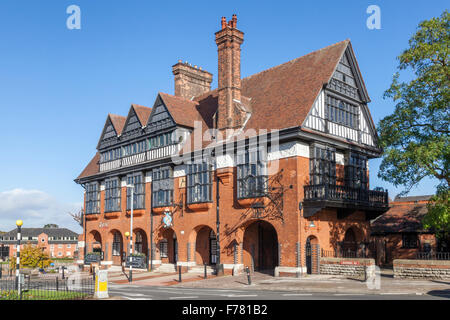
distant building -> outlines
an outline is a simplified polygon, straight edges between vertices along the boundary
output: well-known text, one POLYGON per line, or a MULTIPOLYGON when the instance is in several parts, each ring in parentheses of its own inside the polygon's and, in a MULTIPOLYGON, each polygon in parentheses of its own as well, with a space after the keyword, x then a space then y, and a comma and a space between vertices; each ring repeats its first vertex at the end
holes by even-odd
MULTIPOLYGON (((78 234, 66 228, 22 228, 21 249, 27 244, 31 244, 39 247, 52 258, 64 258, 68 257, 73 258, 76 250, 77 252, 78 234)), ((17 229, 14 229, 0 236, 0 245, 3 258, 8 256, 13 257, 16 255, 17 245, 17 229)))
POLYGON ((377 245, 378 252, 384 252, 379 261, 382 264, 391 265, 394 259, 401 259, 416 258, 418 252, 430 252, 436 250, 437 242, 434 232, 424 229, 422 225, 422 220, 427 212, 427 204, 432 195, 427 195, 423 196, 397 197, 390 205, 390 210, 371 222, 371 234, 377 245))

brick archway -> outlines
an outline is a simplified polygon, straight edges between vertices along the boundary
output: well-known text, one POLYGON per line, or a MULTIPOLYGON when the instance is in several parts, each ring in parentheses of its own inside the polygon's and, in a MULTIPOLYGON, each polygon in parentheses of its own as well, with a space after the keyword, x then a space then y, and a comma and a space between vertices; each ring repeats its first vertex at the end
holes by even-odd
POLYGON ((277 267, 279 263, 279 249, 277 232, 274 226, 269 222, 262 220, 258 220, 248 225, 245 229, 243 237, 243 260, 245 266, 251 267, 255 270, 266 273, 273 274, 275 267, 277 267))
POLYGON ((195 233, 196 237, 195 238, 195 260, 196 264, 201 265, 205 264, 210 265, 217 263, 217 253, 216 249, 217 244, 216 239, 216 234, 212 228, 206 225, 196 228, 195 233))
POLYGON ((107 257, 111 254, 111 261, 112 259, 114 265, 121 265, 121 264, 123 260, 123 254, 125 246, 125 245, 122 233, 120 231, 116 229, 112 229, 108 234, 109 242, 111 246, 110 252, 107 253, 107 257))
POLYGON ((93 230, 89 232, 87 241, 89 245, 88 252, 86 253, 93 252, 100 252, 103 250, 102 237, 99 231, 95 230, 93 230))

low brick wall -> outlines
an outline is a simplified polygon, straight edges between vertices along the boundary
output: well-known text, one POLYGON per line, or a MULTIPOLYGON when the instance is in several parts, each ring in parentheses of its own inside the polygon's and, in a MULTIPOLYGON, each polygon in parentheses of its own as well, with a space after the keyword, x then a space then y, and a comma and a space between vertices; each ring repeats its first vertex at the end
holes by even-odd
POLYGON ((375 272, 375 259, 351 258, 320 258, 320 274, 341 275, 355 277, 368 277, 375 272))
POLYGON ((423 279, 450 279, 450 260, 421 260, 399 259, 393 260, 394 276, 396 278, 423 279))

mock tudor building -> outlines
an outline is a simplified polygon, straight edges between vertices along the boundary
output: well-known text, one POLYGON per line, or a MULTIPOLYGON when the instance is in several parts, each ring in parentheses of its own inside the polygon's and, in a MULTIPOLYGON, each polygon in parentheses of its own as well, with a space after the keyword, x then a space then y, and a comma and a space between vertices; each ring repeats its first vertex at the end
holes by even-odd
POLYGON ((75 181, 85 188, 84 253, 102 251, 103 265, 122 265, 127 254, 129 240, 124 234, 130 230, 131 208, 133 202, 133 251, 145 255, 150 268, 170 269, 177 265, 187 269, 204 265, 217 265, 227 273, 238 273, 247 266, 254 270, 268 271, 280 275, 296 275, 316 270, 320 250, 363 250, 370 237, 369 222, 388 209, 388 192, 369 189, 368 160, 380 156, 382 151, 378 144, 376 131, 368 107, 370 101, 350 41, 346 40, 245 78, 241 79, 240 53, 245 34, 237 28, 237 18, 235 14, 229 22, 222 17, 221 28, 215 35, 218 52, 218 89, 211 90, 212 74, 199 67, 180 61, 172 67, 175 80, 175 95, 159 92, 151 108, 132 103, 126 117, 109 114, 97 145, 97 153, 75 181))
MULTIPOLYGON (((40 248, 52 258, 74 258, 75 252, 79 249, 77 248, 78 242, 78 234, 66 228, 50 227, 43 228, 21 228, 21 250, 26 245, 30 244, 40 248)), ((16 256, 17 250, 17 228, 16 228, 0 236, 0 245, 10 258, 16 256)))

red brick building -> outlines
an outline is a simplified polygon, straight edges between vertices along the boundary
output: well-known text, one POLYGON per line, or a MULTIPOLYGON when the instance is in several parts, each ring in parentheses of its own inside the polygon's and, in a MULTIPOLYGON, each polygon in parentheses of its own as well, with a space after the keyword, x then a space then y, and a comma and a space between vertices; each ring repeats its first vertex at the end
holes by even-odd
MULTIPOLYGON (((74 258, 74 253, 79 249, 77 248, 78 242, 78 234, 66 228, 48 227, 50 228, 22 228, 21 239, 21 249, 26 245, 30 244, 39 247, 52 258, 74 258)), ((16 228, 0 236, 0 245, 4 248, 5 253, 9 251, 9 257, 15 257, 17 250, 17 228, 16 228)))
POLYGON ((151 268, 179 265, 186 269, 205 264, 223 266, 225 272, 240 272, 246 265, 253 269, 293 275, 312 271, 320 249, 331 250, 344 245, 347 250, 362 251, 369 238, 369 221, 388 210, 387 192, 369 190, 368 160, 381 156, 375 128, 367 105, 370 101, 349 39, 342 41, 283 64, 242 79, 240 54, 245 35, 237 27, 236 15, 229 21, 222 17, 220 30, 214 34, 218 49, 218 89, 211 90, 212 74, 199 67, 180 61, 171 68, 175 77, 175 95, 158 93, 152 108, 132 104, 126 117, 109 114, 97 146, 98 152, 75 181, 85 187, 85 252, 103 251, 103 265, 121 265, 126 254, 126 232, 130 230, 131 190, 127 185, 134 185, 133 214, 133 249, 145 255, 151 268))
POLYGON ((422 220, 427 212, 427 204, 432 195, 424 196, 399 197, 390 203, 390 208, 386 213, 374 220, 371 224, 372 236, 377 246, 379 254, 379 264, 392 265, 393 259, 414 259, 420 257, 417 253, 436 253, 437 249, 437 241, 434 231, 423 229, 422 220))

